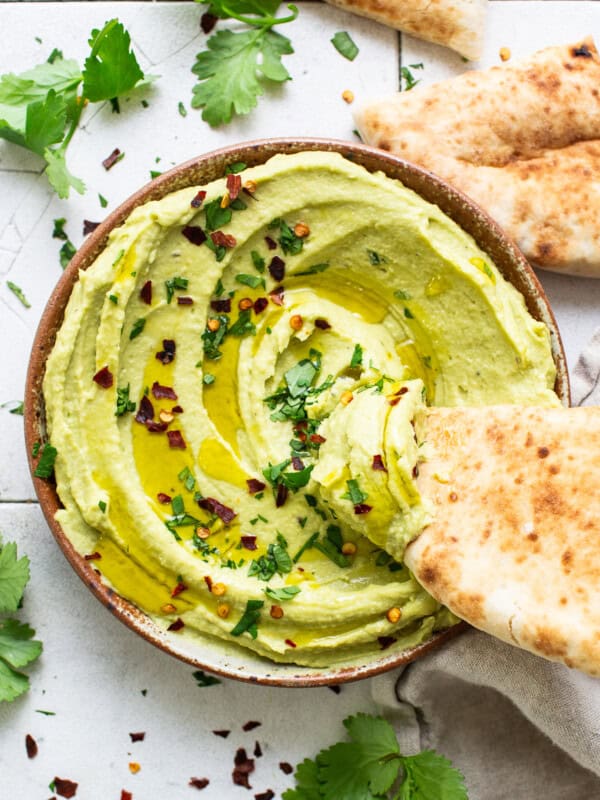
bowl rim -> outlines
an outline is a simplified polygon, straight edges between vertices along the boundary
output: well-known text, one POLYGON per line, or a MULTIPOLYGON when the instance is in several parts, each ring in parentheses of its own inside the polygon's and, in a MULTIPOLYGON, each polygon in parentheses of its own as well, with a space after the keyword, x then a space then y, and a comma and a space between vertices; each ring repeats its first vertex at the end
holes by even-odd
MULTIPOLYGON (((103 583, 93 563, 78 553, 54 517, 61 505, 54 483, 35 476, 34 443, 46 440, 42 385, 46 362, 63 319, 64 311, 80 271, 90 266, 106 245, 109 233, 124 222, 136 207, 182 188, 202 184, 224 174, 225 165, 234 161, 243 161, 251 166, 264 162, 275 154, 322 150, 339 153, 371 171, 382 171, 392 179, 398 179, 425 199, 436 204, 464 230, 471 234, 483 251, 490 255, 502 273, 514 271, 507 279, 522 293, 531 316, 544 322, 550 331, 552 352, 557 371, 555 388, 564 405, 570 405, 570 389, 565 354, 555 318, 544 291, 531 267, 517 246, 488 214, 462 192, 429 171, 386 152, 363 144, 334 139, 307 137, 284 137, 254 140, 226 146, 200 155, 174 167, 137 190, 115 209, 85 240, 64 271, 49 299, 40 319, 32 347, 26 378, 24 405, 24 427, 27 456, 34 488, 46 521, 65 557, 79 577, 110 612, 148 642, 182 661, 220 676, 253 684, 300 688, 341 684, 377 675, 413 661, 469 628, 464 621, 435 634, 425 642, 411 649, 373 658, 366 663, 317 669, 296 666, 298 674, 254 674, 243 667, 210 664, 210 639, 207 657, 191 655, 142 611, 103 583)), ((275 673, 280 665, 272 662, 271 671, 275 673)))

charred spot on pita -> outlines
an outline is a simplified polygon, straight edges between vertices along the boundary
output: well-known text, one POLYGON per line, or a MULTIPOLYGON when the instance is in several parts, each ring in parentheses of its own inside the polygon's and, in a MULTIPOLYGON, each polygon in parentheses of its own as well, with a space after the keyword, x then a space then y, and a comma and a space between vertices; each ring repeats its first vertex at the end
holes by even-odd
POLYGON ((587 44, 584 43, 574 48, 571 50, 573 57, 577 57, 592 58, 593 56, 587 44))

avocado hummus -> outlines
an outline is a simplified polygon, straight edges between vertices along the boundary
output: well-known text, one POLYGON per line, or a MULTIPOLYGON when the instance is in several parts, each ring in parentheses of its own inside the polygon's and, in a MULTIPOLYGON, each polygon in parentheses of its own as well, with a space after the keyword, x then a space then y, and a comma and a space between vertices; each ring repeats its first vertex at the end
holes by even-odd
POLYGON ((528 314, 523 299, 468 236, 437 208, 382 174, 371 174, 336 153, 310 152, 275 157, 255 169, 234 165, 230 174, 206 186, 184 189, 135 209, 125 223, 113 231, 106 249, 76 283, 47 366, 44 389, 49 436, 58 451, 55 472, 62 508, 56 518, 78 551, 92 557, 104 580, 177 636, 222 639, 276 661, 321 666, 354 660, 388 647, 399 650, 416 645, 456 619, 422 589, 401 561, 403 547, 428 521, 428 503, 419 496, 414 478, 420 457, 412 428, 418 431, 421 405, 557 404, 548 330, 528 314))

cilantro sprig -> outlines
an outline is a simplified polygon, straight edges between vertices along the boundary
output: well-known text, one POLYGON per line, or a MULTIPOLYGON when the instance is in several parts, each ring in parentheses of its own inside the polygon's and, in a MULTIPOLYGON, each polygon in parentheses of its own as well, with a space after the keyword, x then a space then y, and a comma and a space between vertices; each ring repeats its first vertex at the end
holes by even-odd
MULTIPOLYGON (((12 701, 29 689, 29 678, 20 670, 39 657, 42 651, 42 643, 32 639, 36 632, 28 625, 10 617, 0 620, 0 701, 12 701)), ((18 558, 16 543, 8 542, 3 545, 0 540, 0 614, 11 614, 17 611, 20 606, 24 591, 30 577, 29 560, 26 556, 18 558)))
POLYGON ((193 89, 192 107, 203 109, 201 117, 213 127, 229 122, 234 114, 242 115, 249 113, 257 104, 258 98, 269 84, 282 83, 292 78, 282 62, 282 56, 294 53, 290 40, 274 30, 275 27, 295 20, 299 10, 292 4, 288 4, 289 16, 276 17, 281 0, 212 0, 207 11, 220 19, 233 19, 242 23, 249 29, 240 31, 224 30, 219 31, 207 40, 207 49, 198 54, 191 71, 200 79, 193 89))
POLYGON ((31 151, 42 157, 46 163, 46 176, 59 197, 68 198, 71 187, 81 194, 86 190, 83 181, 70 173, 66 161, 66 151, 79 123, 83 110, 88 102, 112 101, 135 87, 145 77, 131 48, 130 36, 118 19, 111 19, 100 29, 93 29, 89 37, 90 52, 82 68, 74 59, 65 59, 60 51, 53 51, 48 61, 18 75, 8 73, 0 77, 0 137, 31 151))
POLYGON ((360 713, 343 721, 351 741, 338 743, 319 752, 315 759, 306 759, 297 766, 294 777, 297 785, 282 794, 283 800, 389 800, 468 800, 463 776, 444 756, 430 750, 411 756, 401 754, 394 730, 388 722, 380 717, 360 713))

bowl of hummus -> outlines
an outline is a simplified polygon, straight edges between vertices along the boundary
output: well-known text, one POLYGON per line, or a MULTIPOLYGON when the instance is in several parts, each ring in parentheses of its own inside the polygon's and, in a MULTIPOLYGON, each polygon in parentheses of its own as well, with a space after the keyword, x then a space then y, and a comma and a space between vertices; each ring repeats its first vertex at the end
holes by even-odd
POLYGON ((522 255, 487 216, 456 190, 422 169, 363 145, 310 139, 257 141, 202 156, 166 173, 132 196, 89 236, 65 272, 46 308, 33 347, 26 388, 26 438, 36 490, 51 531, 78 575, 118 618, 158 647, 189 663, 225 676, 260 683, 293 686, 323 685, 374 675, 415 658, 459 632, 464 625, 420 586, 402 561, 402 550, 428 522, 428 503, 418 492, 419 409, 427 405, 568 404, 569 386, 560 337, 543 291, 522 255), (53 478, 36 477, 40 459, 56 450, 53 478))

